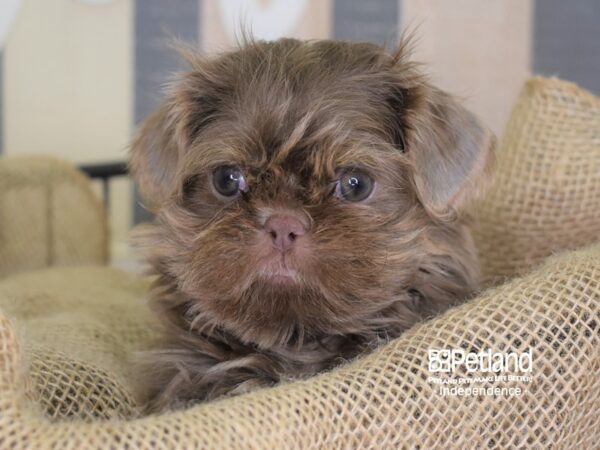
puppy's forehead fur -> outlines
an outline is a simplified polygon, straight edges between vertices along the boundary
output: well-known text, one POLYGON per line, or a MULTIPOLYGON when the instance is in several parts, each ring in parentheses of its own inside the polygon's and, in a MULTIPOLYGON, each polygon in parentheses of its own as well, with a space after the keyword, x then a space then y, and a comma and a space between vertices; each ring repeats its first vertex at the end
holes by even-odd
MULTIPOLYGON (((397 108, 399 102, 414 100, 398 89, 398 59, 381 51, 379 47, 369 44, 348 44, 319 41, 308 43, 289 40, 275 44, 249 45, 238 51, 207 60, 191 59, 192 70, 175 84, 177 102, 185 105, 189 119, 188 130, 194 143, 182 162, 185 167, 197 170, 232 162, 247 167, 262 167, 278 165, 294 173, 310 164, 313 176, 333 176, 336 168, 350 166, 382 167, 396 159, 401 163, 403 159, 398 148, 390 142, 390 136, 397 127, 397 108)), ((415 77, 408 64, 404 74, 407 86, 415 82, 415 77)))

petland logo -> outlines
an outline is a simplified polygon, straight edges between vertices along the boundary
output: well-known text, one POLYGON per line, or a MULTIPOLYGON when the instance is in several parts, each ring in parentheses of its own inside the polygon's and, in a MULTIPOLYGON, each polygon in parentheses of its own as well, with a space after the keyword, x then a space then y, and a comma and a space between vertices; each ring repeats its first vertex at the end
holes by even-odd
POLYGON ((428 353, 429 359, 429 371, 433 373, 453 373, 460 367, 464 367, 468 373, 477 372, 517 372, 526 373, 532 371, 533 363, 533 353, 532 349, 522 353, 511 352, 507 353, 501 352, 493 352, 489 349, 478 352, 467 352, 463 349, 429 349, 428 353))

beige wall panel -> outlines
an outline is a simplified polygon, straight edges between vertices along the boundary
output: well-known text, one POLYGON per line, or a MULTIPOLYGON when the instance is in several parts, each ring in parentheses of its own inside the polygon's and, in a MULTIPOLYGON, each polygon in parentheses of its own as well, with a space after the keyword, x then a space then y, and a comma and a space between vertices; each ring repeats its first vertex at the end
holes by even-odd
POLYGON ((124 156, 131 125, 131 67, 132 62, 131 41, 132 31, 131 0, 116 0, 105 5, 89 6, 74 0, 24 0, 7 45, 5 57, 6 127, 5 145, 7 154, 28 153, 48 153, 78 162, 104 160, 124 156))
POLYGON ((530 0, 496 0, 492 1, 470 0, 401 0, 402 29, 413 29, 416 35, 415 59, 425 62, 433 81, 444 89, 465 99, 465 104, 481 117, 497 134, 502 132, 512 106, 523 83, 530 71, 530 47, 532 16, 532 4, 530 0))
MULTIPOLYGON (((75 0, 24 0, 6 45, 4 58, 5 126, 4 148, 7 155, 38 153, 51 154, 77 163, 125 158, 132 122, 132 39, 133 33, 132 0, 115 0, 103 5, 87 5, 75 0)), ((116 241, 124 242, 131 219, 131 196, 124 182, 115 186, 111 215, 113 235, 116 241)))
MULTIPOLYGON (((331 0, 295 0, 297 7, 289 9, 289 0, 258 0, 230 1, 230 9, 223 9, 218 0, 203 0, 200 15, 200 29, 203 49, 210 53, 228 49, 236 43, 231 28, 239 28, 240 23, 251 24, 249 11, 253 9, 247 5, 252 3, 258 14, 263 14, 265 18, 269 17, 273 18, 267 31, 272 32, 281 31, 285 36, 303 39, 322 39, 330 37, 331 23, 331 0), (287 6, 285 14, 278 16, 272 13, 282 5, 287 6), (234 10, 233 21, 229 20, 229 26, 225 21, 224 17, 232 17, 226 13, 234 10), (234 4, 247 4, 236 9, 234 4)), ((260 24, 270 22, 258 20, 252 27, 258 36, 261 37, 260 24)))

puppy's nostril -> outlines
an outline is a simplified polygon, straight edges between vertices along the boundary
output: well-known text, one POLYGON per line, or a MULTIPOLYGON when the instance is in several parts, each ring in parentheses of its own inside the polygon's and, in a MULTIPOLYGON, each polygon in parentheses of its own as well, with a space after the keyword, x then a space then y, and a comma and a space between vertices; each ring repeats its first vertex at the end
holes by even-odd
POLYGON ((283 214, 285 215, 275 215, 268 218, 264 226, 264 230, 271 238, 273 246, 282 251, 286 251, 293 247, 298 238, 307 232, 305 224, 293 215, 283 214))

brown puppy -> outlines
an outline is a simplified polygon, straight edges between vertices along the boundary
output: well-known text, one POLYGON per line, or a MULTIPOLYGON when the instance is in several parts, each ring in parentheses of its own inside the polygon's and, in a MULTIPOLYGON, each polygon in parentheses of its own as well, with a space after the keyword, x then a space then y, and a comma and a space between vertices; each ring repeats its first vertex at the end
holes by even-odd
POLYGON ((407 56, 404 45, 391 55, 377 45, 327 41, 304 42, 287 39, 272 42, 245 43, 238 50, 212 58, 187 55, 191 68, 173 82, 166 100, 141 128, 132 148, 131 167, 146 205, 156 214, 156 220, 140 235, 158 279, 151 293, 153 306, 165 325, 165 337, 144 371, 148 375, 150 404, 155 408, 207 400, 226 393, 236 393, 327 369, 386 339, 397 336, 413 324, 470 297, 477 288, 477 266, 474 248, 466 225, 468 206, 478 197, 491 172, 494 137, 448 95, 431 86, 407 56))

